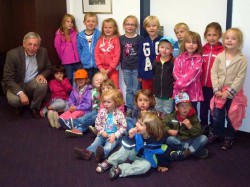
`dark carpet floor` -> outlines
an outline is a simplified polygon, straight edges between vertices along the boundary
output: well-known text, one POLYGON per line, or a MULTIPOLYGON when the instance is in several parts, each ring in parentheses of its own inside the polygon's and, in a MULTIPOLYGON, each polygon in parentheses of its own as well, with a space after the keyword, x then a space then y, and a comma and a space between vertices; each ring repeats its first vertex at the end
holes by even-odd
POLYGON ((87 147, 95 138, 89 133, 80 138, 74 139, 66 137, 64 131, 50 128, 48 122, 45 118, 37 120, 32 118, 28 110, 21 116, 16 116, 13 109, 7 103, 5 97, 0 96, 0 187, 41 187, 58 187, 62 186, 69 187, 74 187, 117 186, 121 187, 126 186, 132 187, 147 186, 196 186, 213 187, 217 186, 234 187, 250 186, 250 133, 238 133, 237 141, 230 152, 221 150, 219 144, 209 146, 210 156, 205 159, 197 159, 193 158, 180 162, 174 162, 167 173, 160 173, 153 169, 144 175, 122 178, 112 181, 108 179, 108 172, 101 174, 97 174, 95 170, 97 164, 92 161, 75 160, 73 150, 74 146, 87 147))

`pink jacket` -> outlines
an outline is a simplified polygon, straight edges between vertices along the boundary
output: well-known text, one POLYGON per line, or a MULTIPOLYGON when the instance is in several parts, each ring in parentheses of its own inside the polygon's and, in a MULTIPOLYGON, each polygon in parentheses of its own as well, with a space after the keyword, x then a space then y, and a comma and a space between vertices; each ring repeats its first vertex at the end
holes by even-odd
POLYGON ((63 81, 58 81, 55 79, 50 80, 49 82, 49 86, 51 93, 51 99, 60 98, 64 100, 68 100, 70 91, 72 90, 72 87, 68 79, 66 78, 64 78, 63 81))
MULTIPOLYGON (((245 95, 244 94, 243 90, 240 90, 233 98, 228 112, 228 116, 231 121, 232 125, 236 132, 240 128, 242 124, 242 119, 245 118, 247 103, 247 99, 245 95)), ((214 99, 215 95, 211 100, 210 104, 211 112, 213 112, 215 105, 214 99)))
POLYGON ((98 69, 104 68, 104 69, 109 71, 110 72, 114 69, 116 69, 119 63, 120 57, 120 44, 119 37, 115 36, 111 38, 108 39, 102 36, 98 39, 95 49, 95 58, 98 69))
POLYGON ((73 29, 71 29, 70 33, 70 37, 71 41, 66 41, 63 33, 61 33, 58 29, 55 35, 54 44, 56 50, 59 58, 60 58, 62 64, 64 65, 76 63, 76 62, 80 62, 80 60, 77 48, 77 32, 73 29))
POLYGON ((194 54, 190 57, 187 52, 184 52, 177 57, 174 63, 173 75, 176 81, 175 81, 174 85, 173 94, 173 98, 180 92, 185 92, 189 95, 190 99, 192 102, 203 101, 203 97, 201 83, 201 75, 202 71, 203 59, 201 55, 199 54, 194 54))

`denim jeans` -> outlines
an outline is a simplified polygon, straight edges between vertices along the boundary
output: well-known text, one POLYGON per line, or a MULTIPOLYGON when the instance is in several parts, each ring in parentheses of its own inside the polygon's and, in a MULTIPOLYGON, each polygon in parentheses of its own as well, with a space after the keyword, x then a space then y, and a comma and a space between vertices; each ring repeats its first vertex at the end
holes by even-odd
POLYGON ((68 109, 68 105, 67 101, 66 101, 62 99, 57 99, 53 100, 50 104, 50 105, 53 109, 54 110, 59 111, 57 110, 62 110, 66 111, 68 109))
POLYGON ((79 130, 82 130, 80 131, 85 132, 88 128, 90 125, 94 125, 95 123, 95 122, 97 115, 97 110, 92 110, 91 112, 87 113, 83 116, 75 119, 73 121, 73 126, 79 130))
POLYGON ((202 87, 203 94, 204 98, 204 101, 200 102, 200 114, 201 124, 204 125, 208 125, 210 124, 212 128, 213 123, 213 119, 210 109, 210 101, 212 98, 214 94, 213 93, 213 88, 204 86, 205 87, 202 87), (210 115, 208 119, 208 114, 210 110, 210 115))
POLYGON ((138 89, 138 82, 137 78, 138 74, 138 70, 137 69, 133 70, 123 69, 124 83, 125 81, 126 89, 126 104, 129 109, 133 109, 134 103, 134 96, 138 89))
POLYGON ((204 135, 203 135, 198 136, 198 137, 186 140, 182 140, 175 136, 169 136, 167 139, 167 145, 168 145, 174 149, 172 150, 182 150, 189 149, 193 155, 194 154, 196 153, 200 150, 207 144, 208 140, 208 138, 204 135))
POLYGON ((227 114, 231 105, 232 100, 228 98, 223 108, 221 109, 215 107, 213 113, 213 131, 212 129, 213 134, 220 136, 231 137, 229 138, 234 138, 235 132, 234 127, 233 129, 232 124, 227 114), (224 122, 227 121, 227 123, 224 122))
POLYGON ((65 67, 67 77, 72 85, 73 85, 74 72, 77 70, 82 68, 82 63, 80 62, 78 62, 76 63, 64 65, 64 69, 65 67))
POLYGON ((155 107, 156 111, 161 112, 164 114, 168 114, 172 112, 173 108, 173 100, 172 98, 166 99, 162 99, 155 97, 156 102, 156 106, 155 107))
POLYGON ((97 135, 97 136, 94 141, 87 149, 88 150, 94 153, 95 154, 96 154, 96 150, 99 145, 103 146, 104 150, 104 158, 107 158, 108 157, 110 152, 115 148, 117 144, 117 140, 116 139, 113 143, 109 143, 107 139, 108 138, 105 138, 101 135, 97 135))

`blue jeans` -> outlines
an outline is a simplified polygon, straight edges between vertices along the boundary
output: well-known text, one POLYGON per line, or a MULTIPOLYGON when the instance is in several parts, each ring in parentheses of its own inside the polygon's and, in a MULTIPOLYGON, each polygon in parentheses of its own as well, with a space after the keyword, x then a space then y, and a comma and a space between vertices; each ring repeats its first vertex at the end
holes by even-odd
POLYGON ((204 135, 203 135, 198 136, 198 137, 187 140, 182 140, 178 138, 175 136, 169 136, 167 139, 167 145, 168 145, 174 149, 172 150, 179 150, 184 151, 182 150, 188 149, 190 150, 192 154, 196 154, 200 150, 207 144, 208 140, 208 138, 204 135))
POLYGON ((50 104, 50 105, 53 109, 54 110, 59 111, 57 110, 62 110, 66 111, 68 108, 68 102, 62 99, 57 99, 53 100, 50 104))
POLYGON ((223 108, 221 109, 219 109, 215 107, 213 113, 213 125, 212 130, 213 134, 220 136, 231 137, 229 138, 234 138, 235 132, 235 131, 229 118, 227 115, 228 112, 230 108, 232 100, 228 98, 223 108), (226 124, 225 122, 225 118, 227 122, 226 124))
POLYGON ((83 116, 75 119, 73 121, 73 126, 79 130, 82 130, 80 131, 85 132, 88 128, 90 126, 95 124, 95 122, 97 115, 97 110, 92 110, 91 112, 87 113, 83 116))
POLYGON ((138 74, 138 70, 137 69, 133 70, 123 69, 124 83, 125 81, 126 89, 126 104, 129 109, 133 109, 134 103, 134 96, 138 89, 138 82, 137 78, 138 74))
POLYGON ((82 63, 80 62, 78 62, 76 63, 64 65, 64 69, 65 67, 67 77, 72 85, 73 85, 73 81, 74 73, 75 71, 82 68, 82 63))
POLYGON ((105 138, 101 135, 97 135, 97 136, 94 141, 87 149, 88 150, 94 153, 95 154, 96 154, 96 150, 99 145, 103 146, 104 150, 104 158, 107 158, 108 157, 110 152, 115 148, 117 144, 117 140, 116 139, 113 143, 109 143, 107 139, 108 138, 105 138))

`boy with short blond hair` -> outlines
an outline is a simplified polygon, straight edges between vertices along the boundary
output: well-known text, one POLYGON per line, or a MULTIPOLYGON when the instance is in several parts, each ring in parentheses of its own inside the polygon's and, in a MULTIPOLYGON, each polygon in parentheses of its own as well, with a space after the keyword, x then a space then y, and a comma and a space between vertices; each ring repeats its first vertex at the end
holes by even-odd
POLYGON ((189 30, 189 28, 187 24, 182 22, 178 23, 177 23, 174 28, 174 31, 176 35, 177 39, 176 43, 175 43, 173 52, 173 56, 176 57, 180 54, 180 47, 183 40, 185 36, 185 35, 189 30))

